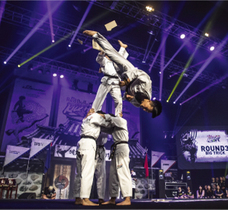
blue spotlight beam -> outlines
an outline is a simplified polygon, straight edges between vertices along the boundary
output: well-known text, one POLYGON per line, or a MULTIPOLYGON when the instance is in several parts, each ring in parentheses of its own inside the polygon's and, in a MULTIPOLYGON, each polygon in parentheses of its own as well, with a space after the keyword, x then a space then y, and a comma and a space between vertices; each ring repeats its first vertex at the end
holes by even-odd
POLYGON ((181 93, 176 99, 175 101, 176 103, 179 99, 184 93, 191 85, 204 70, 209 64, 217 55, 221 50, 222 48, 226 43, 228 39, 228 34, 227 34, 223 41, 222 41, 216 49, 210 56, 202 66, 200 69, 192 79, 181 93))
POLYGON ((5 9, 6 0, 2 0, 0 6, 0 24, 1 22, 1 18, 2 20, 3 13, 5 9))
POLYGON ((212 84, 211 84, 203 89, 201 90, 197 93, 192 96, 184 101, 180 103, 182 105, 195 97, 200 94, 204 92, 208 89, 216 85, 216 84, 220 83, 225 79, 228 77, 228 75, 226 75, 224 76, 212 84))
POLYGON ((71 46, 75 39, 75 38, 79 31, 82 25, 90 10, 94 2, 94 0, 90 1, 90 2, 81 20, 72 38, 69 44, 69 46, 71 46))
MULTIPOLYGON (((7 63, 14 55, 27 41, 44 23, 49 17, 49 12, 46 13, 46 14, 36 25, 29 33, 16 48, 5 61, 7 63)), ((60 1, 55 4, 54 5, 51 11, 50 12, 52 15, 55 12, 62 2, 63 1, 60 1)))

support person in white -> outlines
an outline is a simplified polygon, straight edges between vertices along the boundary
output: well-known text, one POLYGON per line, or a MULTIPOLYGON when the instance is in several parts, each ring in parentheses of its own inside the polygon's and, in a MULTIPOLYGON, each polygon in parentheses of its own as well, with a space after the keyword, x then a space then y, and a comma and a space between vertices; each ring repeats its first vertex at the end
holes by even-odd
POLYGON ((118 70, 117 74, 118 73, 123 81, 120 82, 120 86, 126 86, 126 91, 123 97, 126 99, 136 107, 141 107, 145 111, 152 113, 152 118, 153 118, 161 114, 162 108, 160 101, 156 100, 151 100, 152 94, 152 82, 148 74, 145 72, 136 68, 127 60, 118 53, 108 41, 108 40, 99 33, 95 31, 85 30, 83 33, 87 35, 92 36, 94 40, 98 43, 103 50, 114 63, 118 70))
POLYGON ((80 181, 80 177, 78 177, 79 182, 75 183, 80 185, 80 193, 75 195, 76 199, 75 203, 80 202, 79 195, 82 200, 82 205, 89 206, 97 206, 100 204, 96 204, 90 201, 89 198, 91 191, 91 190, 93 179, 95 168, 95 160, 96 142, 101 130, 100 126, 106 126, 106 124, 105 120, 101 115, 97 113, 93 113, 93 112, 92 108, 88 113, 86 117, 83 119, 81 127, 81 138, 77 146, 77 166, 79 169, 81 173, 78 173, 77 176, 81 176, 81 183, 80 181))
MULTIPOLYGON (((96 60, 100 65, 100 67, 99 72, 103 72, 104 75, 101 80, 101 83, 98 89, 96 96, 92 105, 92 107, 95 111, 100 111, 102 107, 104 100, 109 92, 114 101, 115 105, 115 116, 118 116, 120 112, 121 114, 122 112, 122 99, 121 92, 119 84, 120 83, 120 79, 114 66, 113 63, 105 53, 101 51, 101 52, 98 53, 96 60)), ((126 50, 127 46, 128 45, 124 44, 119 40, 120 47, 119 54, 125 58, 127 58, 128 54, 126 50)))
POLYGON ((105 132, 111 133, 114 141, 114 143, 112 147, 113 149, 111 153, 111 159, 112 157, 110 169, 109 184, 109 194, 111 198, 110 200, 101 204, 115 204, 116 198, 119 192, 119 185, 124 199, 122 202, 116 205, 131 205, 132 187, 132 183, 130 171, 129 166, 130 159, 129 158, 129 152, 130 152, 128 144, 129 137, 128 133, 127 122, 126 120, 119 116, 116 117, 109 114, 102 115, 112 128, 108 128, 105 132))
MULTIPOLYGON (((97 140, 96 160, 95 161, 95 176, 97 181, 97 185, 98 203, 100 204, 104 202, 106 186, 106 159, 105 161, 106 150, 104 146, 104 145, 107 141, 107 138, 108 134, 101 132, 97 140)), ((76 165, 76 175, 74 184, 75 186, 74 188, 75 204, 80 205, 78 204, 82 204, 82 200, 80 197, 81 177, 81 161, 80 154, 77 150, 76 165)))

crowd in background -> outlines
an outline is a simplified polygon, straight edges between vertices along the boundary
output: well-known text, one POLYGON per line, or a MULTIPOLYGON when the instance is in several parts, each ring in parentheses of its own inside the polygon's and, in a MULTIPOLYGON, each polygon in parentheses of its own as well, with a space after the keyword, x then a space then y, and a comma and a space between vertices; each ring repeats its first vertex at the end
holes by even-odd
POLYGON ((180 187, 178 187, 178 192, 176 197, 174 198, 179 199, 191 199, 195 198, 199 199, 204 198, 204 199, 217 198, 228 198, 228 184, 226 181, 226 180, 225 176, 222 176, 218 177, 212 177, 211 179, 211 183, 209 184, 204 185, 204 187, 201 185, 200 185, 195 194, 191 191, 190 186, 187 187, 187 190, 185 190, 180 187))

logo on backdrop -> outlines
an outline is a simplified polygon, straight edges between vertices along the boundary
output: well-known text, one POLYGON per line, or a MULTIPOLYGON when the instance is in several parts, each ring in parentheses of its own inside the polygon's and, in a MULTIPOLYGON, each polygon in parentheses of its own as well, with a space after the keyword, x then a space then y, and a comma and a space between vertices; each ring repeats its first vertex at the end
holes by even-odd
POLYGON ((174 160, 161 160, 161 169, 163 169, 163 173, 165 173, 174 165, 176 161, 174 160))
POLYGON ((151 167, 155 165, 157 163, 164 153, 164 152, 151 151, 151 158, 152 156, 151 161, 151 167))

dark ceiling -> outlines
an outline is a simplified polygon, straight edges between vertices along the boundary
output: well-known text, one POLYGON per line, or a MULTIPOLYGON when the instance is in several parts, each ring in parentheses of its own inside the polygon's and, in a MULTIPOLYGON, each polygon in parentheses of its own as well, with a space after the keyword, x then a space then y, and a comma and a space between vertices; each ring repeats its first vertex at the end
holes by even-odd
MULTIPOLYGON (((219 44, 224 38, 228 32, 227 22, 228 18, 228 2, 204 1, 149 1, 145 2, 141 1, 98 1, 93 3, 92 7, 81 27, 75 40, 79 39, 83 41, 83 46, 76 40, 72 45, 71 50, 67 47, 72 37, 71 36, 43 53, 38 57, 73 65, 85 67, 96 73, 99 67, 95 60, 97 54, 96 50, 90 49, 86 52, 82 52, 91 45, 91 39, 81 33, 86 29, 97 30, 109 39, 116 49, 118 46, 118 38, 129 45, 128 49, 130 54, 129 59, 134 65, 150 74, 153 82, 153 86, 159 88, 160 84, 159 72, 161 67, 162 59, 160 53, 150 73, 148 71, 165 36, 169 35, 164 46, 164 66, 179 48, 184 41, 176 38, 181 29, 188 27, 189 31, 193 30, 204 20, 198 29, 197 33, 203 32, 206 26, 210 35, 209 39, 196 52, 190 65, 196 65, 187 71, 176 91, 180 93, 191 80, 207 58, 212 54, 205 48, 215 41, 219 44), (110 31, 106 31, 104 25, 112 20, 116 21, 117 27, 110 31), (149 48, 152 47, 148 57, 144 65, 142 62, 148 43, 150 38, 149 48), (155 12, 151 15, 144 11, 147 4, 149 4, 155 8, 155 12), (169 22, 173 22, 172 34, 164 29, 170 26, 169 22), (154 17, 158 17, 160 25, 153 24, 154 17), (150 35, 147 31, 153 31, 154 35, 150 35), (166 19, 168 24, 161 25, 166 19), (208 17, 210 11, 214 11, 208 17)), ((1 76, 1 82, 7 78, 10 69, 17 68, 17 64, 25 60, 51 45, 51 37, 48 19, 26 43, 19 49, 20 53, 16 53, 5 67, 2 63, 30 32, 41 18, 47 13, 47 1, 7 1, 4 6, 4 1, 0 1, 3 11, 0 28, 0 60, 2 69, 1 76), (7 69, 7 73, 3 70, 7 69)), ((55 41, 57 41, 77 28, 90 2, 88 1, 63 1, 52 16, 54 28, 55 41)), ((228 74, 227 69, 227 59, 228 55, 225 50, 228 49, 227 43, 223 49, 223 53, 218 54, 186 92, 189 97, 218 80, 228 74)), ((183 48, 165 70, 163 78, 164 97, 167 98, 177 81, 186 64, 196 48, 196 44, 193 39, 183 48), (170 78, 169 75, 175 75, 170 78)), ((227 94, 227 78, 211 88, 212 89, 220 90, 227 94)), ((59 1, 50 1, 51 7, 59 3, 59 1)))

